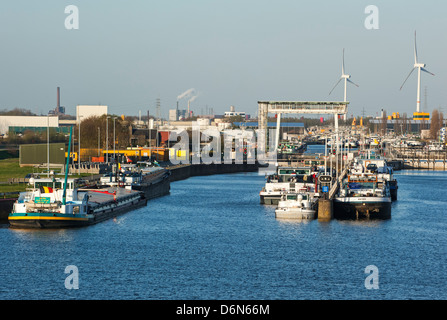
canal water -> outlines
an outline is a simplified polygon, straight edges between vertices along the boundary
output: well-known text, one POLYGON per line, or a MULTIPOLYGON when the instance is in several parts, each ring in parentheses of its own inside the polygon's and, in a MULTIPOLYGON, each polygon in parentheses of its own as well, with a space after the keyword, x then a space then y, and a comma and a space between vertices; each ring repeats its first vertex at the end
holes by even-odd
POLYGON ((323 223, 316 220, 305 223, 281 221, 275 218, 273 207, 259 205, 259 192, 265 182, 264 177, 255 173, 218 175, 192 178, 171 184, 171 195, 150 201, 147 206, 101 224, 73 230, 19 230, 0 228, 1 257, 0 262, 0 299, 130 299, 232 300, 369 299, 447 299, 447 231, 446 197, 447 173, 427 171, 399 171, 397 175, 399 186, 399 200, 393 204, 392 219, 385 221, 332 221, 323 223), (78 289, 67 289, 65 283, 75 266, 78 272, 78 289))

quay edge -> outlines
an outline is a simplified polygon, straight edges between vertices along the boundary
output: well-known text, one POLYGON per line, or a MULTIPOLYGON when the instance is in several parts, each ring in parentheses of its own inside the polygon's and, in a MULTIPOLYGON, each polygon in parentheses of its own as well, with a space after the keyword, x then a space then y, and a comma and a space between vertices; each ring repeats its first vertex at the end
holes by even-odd
POLYGON ((194 176, 202 176, 218 174, 240 173, 245 172, 257 172, 260 166, 258 163, 251 164, 249 163, 243 163, 241 164, 191 164, 181 165, 174 167, 168 169, 171 171, 170 181, 172 182, 187 179, 194 176))

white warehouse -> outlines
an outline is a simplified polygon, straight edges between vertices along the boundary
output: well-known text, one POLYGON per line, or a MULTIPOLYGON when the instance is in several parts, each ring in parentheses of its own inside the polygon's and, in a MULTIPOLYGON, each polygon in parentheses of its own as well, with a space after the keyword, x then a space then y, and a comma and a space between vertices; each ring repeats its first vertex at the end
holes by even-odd
POLYGON ((8 134, 10 127, 35 128, 47 128, 45 127, 55 128, 59 127, 59 116, 0 116, 0 134, 8 134))
POLYGON ((108 113, 108 107, 104 105, 77 105, 76 110, 76 120, 77 124, 79 122, 79 118, 81 117, 81 121, 86 119, 92 116, 97 116, 99 117, 103 115, 107 115, 108 113))

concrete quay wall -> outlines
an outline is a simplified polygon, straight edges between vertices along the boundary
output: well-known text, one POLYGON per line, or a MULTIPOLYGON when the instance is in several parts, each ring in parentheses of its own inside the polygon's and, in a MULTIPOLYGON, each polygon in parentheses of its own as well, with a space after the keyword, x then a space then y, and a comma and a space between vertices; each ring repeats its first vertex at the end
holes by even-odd
POLYGON ((182 180, 195 176, 202 176, 218 174, 238 173, 243 172, 258 172, 259 164, 250 164, 244 163, 242 164, 201 164, 183 165, 171 168, 167 168, 171 171, 171 177, 170 175, 171 182, 182 180))

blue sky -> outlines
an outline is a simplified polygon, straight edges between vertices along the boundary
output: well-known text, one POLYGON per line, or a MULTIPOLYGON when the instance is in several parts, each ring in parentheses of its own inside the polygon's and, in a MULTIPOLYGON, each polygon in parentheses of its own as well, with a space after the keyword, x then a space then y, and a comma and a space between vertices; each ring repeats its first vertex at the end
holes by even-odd
MULTIPOLYGON (((350 0, 340 1, 249 0, 129 1, 97 0, 83 1, 68 0, 28 1, 1 1, 0 8, 0 109, 26 108, 38 113, 45 113, 56 105, 56 87, 61 86, 61 104, 73 115, 77 104, 108 104, 110 113, 132 115, 155 113, 156 98, 160 98, 162 115, 167 116, 169 109, 175 108, 178 95, 193 87, 199 95, 190 108, 198 113, 208 107, 221 114, 232 106, 255 116, 258 100, 343 101, 343 84, 329 96, 329 92, 340 76, 342 52, 344 47, 346 71, 360 87, 348 86, 349 113, 376 115, 383 108, 388 112, 413 113, 416 108, 416 73, 411 77, 400 92, 400 87, 413 66, 413 36, 417 29, 419 58, 435 76, 422 74, 422 108, 424 108, 424 91, 427 86, 427 112, 440 107, 447 113, 447 35, 447 1, 368 1, 350 0), (64 23, 67 16, 64 11, 69 4, 79 7, 79 30, 66 30, 64 23), (365 29, 365 9, 370 4, 379 8, 379 30, 365 29)), ((180 108, 187 108, 186 99, 180 101, 180 108)))

